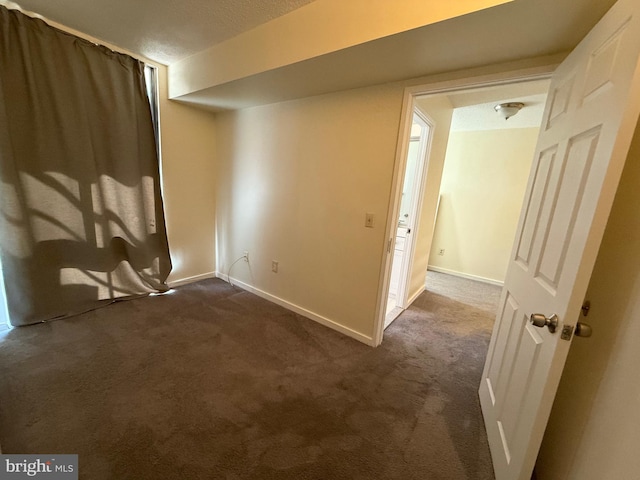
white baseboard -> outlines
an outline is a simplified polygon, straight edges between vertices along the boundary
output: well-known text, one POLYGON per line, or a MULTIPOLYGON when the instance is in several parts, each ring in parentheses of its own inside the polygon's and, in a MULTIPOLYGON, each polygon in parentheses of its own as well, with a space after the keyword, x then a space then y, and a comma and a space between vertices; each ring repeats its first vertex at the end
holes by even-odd
MULTIPOLYGON (((363 343, 369 346, 375 346, 373 338, 369 337, 316 313, 283 299, 247 284, 232 277, 230 279, 232 284, 252 293, 271 302, 303 316, 350 337, 363 343)), ((229 282, 229 277, 225 274, 216 271, 216 276, 224 281, 229 282)))
POLYGON ((198 275, 189 277, 168 282, 168 287, 172 288, 184 285, 202 280, 216 277, 216 272, 209 272, 202 274, 198 275))
POLYGON ((504 282, 502 281, 464 273, 439 267, 432 266, 428 266, 428 270, 436 272, 450 275, 473 280, 489 284, 500 286, 504 286, 504 282))

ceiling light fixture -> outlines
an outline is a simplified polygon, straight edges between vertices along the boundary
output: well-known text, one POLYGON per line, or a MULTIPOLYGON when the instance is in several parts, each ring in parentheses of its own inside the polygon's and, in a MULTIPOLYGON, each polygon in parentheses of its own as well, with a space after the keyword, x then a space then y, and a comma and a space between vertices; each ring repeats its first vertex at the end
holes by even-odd
POLYGON ((518 102, 511 102, 499 104, 494 107, 495 111, 500 115, 506 120, 518 113, 524 106, 524 103, 518 102))

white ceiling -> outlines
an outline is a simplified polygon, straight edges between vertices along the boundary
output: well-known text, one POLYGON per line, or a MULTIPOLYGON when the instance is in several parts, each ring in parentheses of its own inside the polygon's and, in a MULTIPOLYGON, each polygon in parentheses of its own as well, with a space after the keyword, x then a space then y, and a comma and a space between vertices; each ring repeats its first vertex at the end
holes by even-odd
POLYGON ((615 2, 615 0, 515 0, 509 3, 369 42, 258 74, 181 96, 178 100, 214 109, 241 108, 322 94, 336 91, 410 79, 448 72, 464 71, 468 69, 560 54, 565 54, 572 50, 615 2))
POLYGON ((314 0, 18 0, 13 2, 24 10, 34 12, 51 20, 156 61, 167 64, 196 53, 309 3, 314 0))
MULTIPOLYGON (((434 96, 446 98, 453 109, 453 114, 451 126, 451 131, 505 130, 503 129, 540 127, 550 84, 550 79, 537 80, 463 90, 454 92, 442 93, 434 96), (494 108, 496 104, 507 102, 521 102, 525 104, 522 110, 506 121, 495 112, 494 108)), ((428 95, 415 98, 417 107, 428 114, 432 95, 428 95)))
POLYGON ((445 95, 454 108, 451 127, 451 131, 469 131, 539 127, 541 123, 550 82, 548 79, 539 80, 466 90, 445 95), (494 109, 495 105, 509 102, 518 102, 525 103, 523 109, 514 116, 506 120, 499 116, 494 109))
POLYGON ((527 81, 470 89, 449 93, 446 95, 454 108, 466 107, 486 103, 493 103, 516 102, 523 101, 523 98, 540 94, 547 95, 550 84, 550 79, 538 79, 540 80, 527 81))
MULTIPOLYGON (((179 100, 215 109, 238 108, 383 83, 568 52, 575 46, 616 0, 515 0, 507 4, 384 38, 181 96, 179 100)), ((17 0, 21 7, 89 35, 163 63, 168 63, 203 50, 217 43, 309 3, 313 0, 17 0)))
POLYGON ((542 120, 547 94, 538 94, 534 95, 514 98, 506 98, 503 100, 462 107, 454 109, 452 118, 451 127, 451 131, 470 131, 504 129, 540 127, 542 120), (525 106, 515 115, 506 120, 500 116, 494 109, 496 103, 517 102, 523 102, 525 106))

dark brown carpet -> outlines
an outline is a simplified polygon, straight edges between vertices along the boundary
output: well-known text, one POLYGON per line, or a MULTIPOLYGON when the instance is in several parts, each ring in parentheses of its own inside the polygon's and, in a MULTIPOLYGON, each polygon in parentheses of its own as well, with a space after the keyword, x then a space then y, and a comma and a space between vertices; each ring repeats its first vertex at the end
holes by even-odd
POLYGON ((494 315, 436 293, 426 292, 387 330, 382 347, 373 349, 216 279, 177 288, 172 294, 123 302, 69 319, 10 330, 0 342, 0 442, 4 453, 78 453, 81 479, 453 479, 494 479, 476 393, 494 315))

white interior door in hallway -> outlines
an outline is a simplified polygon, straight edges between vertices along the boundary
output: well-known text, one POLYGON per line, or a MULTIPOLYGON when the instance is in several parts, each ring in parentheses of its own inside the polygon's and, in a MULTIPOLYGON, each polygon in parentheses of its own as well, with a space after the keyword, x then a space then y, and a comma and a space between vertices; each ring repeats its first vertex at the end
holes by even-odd
POLYGON ((405 168, 401 201, 396 235, 395 239, 385 320, 385 328, 393 322, 407 306, 408 286, 410 270, 414 248, 414 232, 419 210, 421 190, 420 185, 424 181, 424 177, 429 129, 429 125, 424 117, 416 110, 413 115, 413 120, 405 168))

